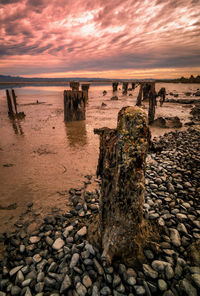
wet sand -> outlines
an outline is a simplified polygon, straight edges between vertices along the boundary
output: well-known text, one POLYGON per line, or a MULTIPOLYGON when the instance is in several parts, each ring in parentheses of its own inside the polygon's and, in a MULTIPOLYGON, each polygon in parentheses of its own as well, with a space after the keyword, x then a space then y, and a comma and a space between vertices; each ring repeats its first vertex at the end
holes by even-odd
MULTIPOLYGON (((53 212, 64 212, 69 207, 68 190, 72 187, 81 187, 87 174, 95 176, 99 150, 99 137, 93 133, 93 129, 106 126, 112 128, 116 127, 118 111, 124 106, 135 105, 138 89, 128 92, 128 96, 122 96, 121 91, 117 93, 119 100, 114 102, 109 99, 113 96, 111 85, 93 85, 89 91, 89 100, 86 113, 86 120, 81 122, 63 123, 63 92, 66 88, 62 86, 46 87, 27 87, 16 90, 19 111, 25 111, 26 119, 11 121, 7 116, 7 105, 4 90, 0 91, 0 175, 0 233, 10 231, 17 227, 30 224, 29 230, 34 229, 44 216, 53 212), (107 91, 106 97, 102 95, 103 90, 107 91), (106 107, 101 107, 102 102, 106 103, 106 107), (37 100, 41 103, 36 105, 37 100)), ((180 104, 166 103, 162 107, 158 106, 156 110, 156 117, 165 116, 178 116, 183 124, 188 121, 190 109, 180 104)), ((162 86, 166 87, 167 93, 171 92, 178 93, 180 98, 185 98, 184 92, 188 91, 195 92, 199 86, 195 84, 157 84, 155 89, 159 90, 162 86)), ((172 130, 152 127, 152 137, 161 135, 172 130)), ((185 130, 187 127, 182 126, 181 130, 185 130)))

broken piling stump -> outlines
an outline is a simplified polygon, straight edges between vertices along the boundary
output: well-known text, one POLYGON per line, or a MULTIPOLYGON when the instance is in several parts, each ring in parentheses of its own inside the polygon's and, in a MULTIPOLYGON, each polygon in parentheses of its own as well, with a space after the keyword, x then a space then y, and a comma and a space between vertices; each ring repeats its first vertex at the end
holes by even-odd
POLYGON ((70 87, 72 90, 73 91, 79 91, 79 82, 75 81, 70 81, 70 87))
POLYGON ((128 88, 128 82, 123 82, 122 88, 122 92, 125 96, 127 94, 128 88))
POLYGON ((150 141, 150 132, 147 123, 147 117, 145 112, 141 109, 137 107, 123 107, 118 115, 118 123, 116 129, 102 128, 93 131, 100 136, 100 152, 97 171, 97 175, 101 176, 102 181, 101 190, 99 222, 98 231, 103 251, 102 254, 102 259, 105 265, 111 263, 113 257, 123 257, 127 254, 133 253, 143 245, 142 239, 143 217, 143 207, 145 188, 145 179, 144 175, 145 165, 145 161, 150 141))
POLYGON ((91 84, 82 84, 81 87, 82 91, 85 91, 86 101, 88 100, 88 93, 90 85, 91 84))
POLYGON ((64 93, 64 120, 67 121, 85 120, 85 109, 86 101, 85 92, 83 91, 77 91, 65 90, 64 93))
POLYGON ((157 95, 155 89, 155 85, 156 84, 152 85, 149 93, 149 103, 148 118, 148 123, 151 124, 153 123, 155 116, 155 109, 157 104, 156 99, 157 95))
POLYGON ((139 92, 137 97, 136 106, 141 106, 142 102, 143 87, 143 85, 141 82, 139 92))
POLYGON ((118 82, 114 82, 112 83, 113 91, 114 92, 116 92, 118 89, 118 82))

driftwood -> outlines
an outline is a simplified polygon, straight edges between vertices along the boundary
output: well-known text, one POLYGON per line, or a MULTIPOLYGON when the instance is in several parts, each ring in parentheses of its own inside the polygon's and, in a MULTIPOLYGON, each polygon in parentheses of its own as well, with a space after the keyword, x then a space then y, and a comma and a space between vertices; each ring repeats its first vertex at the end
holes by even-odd
POLYGON ((113 257, 122 257, 123 254, 132 253, 136 249, 138 245, 142 245, 142 241, 138 242, 143 224, 143 206, 145 189, 144 180, 145 161, 150 141, 150 132, 147 123, 147 118, 145 112, 141 109, 137 107, 123 107, 118 115, 118 124, 116 129, 102 128, 94 131, 100 135, 100 152, 97 173, 102 178, 100 206, 99 223, 99 235, 103 251, 102 255, 102 259, 105 265, 111 263, 113 257))
POLYGON ((67 121, 85 120, 85 109, 86 101, 85 92, 83 91, 77 91, 65 90, 64 93, 64 120, 67 121))

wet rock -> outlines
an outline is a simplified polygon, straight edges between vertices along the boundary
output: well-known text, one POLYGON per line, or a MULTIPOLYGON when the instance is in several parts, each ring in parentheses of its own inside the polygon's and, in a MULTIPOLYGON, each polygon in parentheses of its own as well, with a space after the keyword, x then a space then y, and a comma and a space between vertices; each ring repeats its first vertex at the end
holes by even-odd
POLYGON ((87 290, 85 286, 79 282, 79 283, 76 284, 76 292, 77 292, 79 296, 85 296, 87 292, 87 290))
POLYGON ((196 274, 198 273, 194 274, 196 273, 192 274, 191 277, 193 281, 196 285, 199 289, 200 287, 200 274, 196 274))
POLYGON ((158 286, 161 292, 162 291, 166 291, 167 289, 167 284, 163 279, 159 279, 158 282, 158 286))
POLYGON ((81 228, 77 233, 78 236, 82 237, 86 235, 87 233, 87 227, 85 226, 81 228))
POLYGON ((145 275, 151 278, 156 279, 158 276, 158 272, 151 268, 152 267, 146 264, 143 264, 143 270, 145 275))
POLYGON ((76 254, 73 254, 70 264, 70 268, 74 268, 77 264, 79 260, 80 255, 78 253, 74 253, 76 254))
POLYGON ((184 292, 189 296, 197 296, 197 291, 191 284, 187 279, 183 279, 182 281, 181 279, 180 285, 180 289, 184 292))
POLYGON ((179 233, 177 229, 171 228, 170 231, 170 237, 172 244, 176 247, 180 247, 181 245, 181 241, 179 233))
POLYGON ((64 245, 65 243, 61 238, 57 238, 54 242, 52 246, 53 249, 57 250, 61 249, 64 245))
POLYGON ((61 285, 60 292, 61 293, 65 292, 71 287, 72 283, 70 278, 69 275, 66 274, 64 279, 61 285))

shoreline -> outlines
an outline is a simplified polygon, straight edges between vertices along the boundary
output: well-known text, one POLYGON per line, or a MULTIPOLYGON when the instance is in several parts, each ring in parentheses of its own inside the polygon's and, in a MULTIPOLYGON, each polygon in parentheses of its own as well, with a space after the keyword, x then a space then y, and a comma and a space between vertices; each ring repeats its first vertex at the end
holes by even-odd
POLYGON ((199 156, 200 144, 200 127, 197 125, 185 131, 170 132, 155 140, 154 144, 162 147, 161 153, 151 153, 147 163, 146 178, 146 195, 143 209, 144 213, 144 219, 156 224, 161 228, 158 251, 151 247, 145 247, 144 256, 139 268, 135 266, 128 267, 122 262, 118 262, 116 267, 114 263, 111 267, 105 268, 101 265, 100 252, 95 246, 87 242, 88 226, 98 212, 99 204, 99 189, 93 188, 94 184, 98 187, 99 180, 91 180, 91 176, 87 176, 86 181, 83 187, 70 190, 71 207, 63 216, 56 213, 45 218, 43 224, 40 229, 34 230, 28 234, 24 231, 23 224, 14 235, 6 236, 7 254, 4 258, 4 270, 1 262, 0 273, 4 276, 0 281, 0 287, 3 287, 3 293, 13 291, 19 291, 28 295, 35 295, 40 292, 44 295, 64 295, 65 291, 71 295, 75 292, 79 295, 112 295, 156 295, 178 295, 175 293, 184 293, 188 296, 191 290, 195 296, 200 292, 199 279, 200 270, 198 265, 200 240, 200 204, 198 194, 198 182, 200 175, 200 160, 199 156), (41 282, 37 277, 44 273, 41 282))

